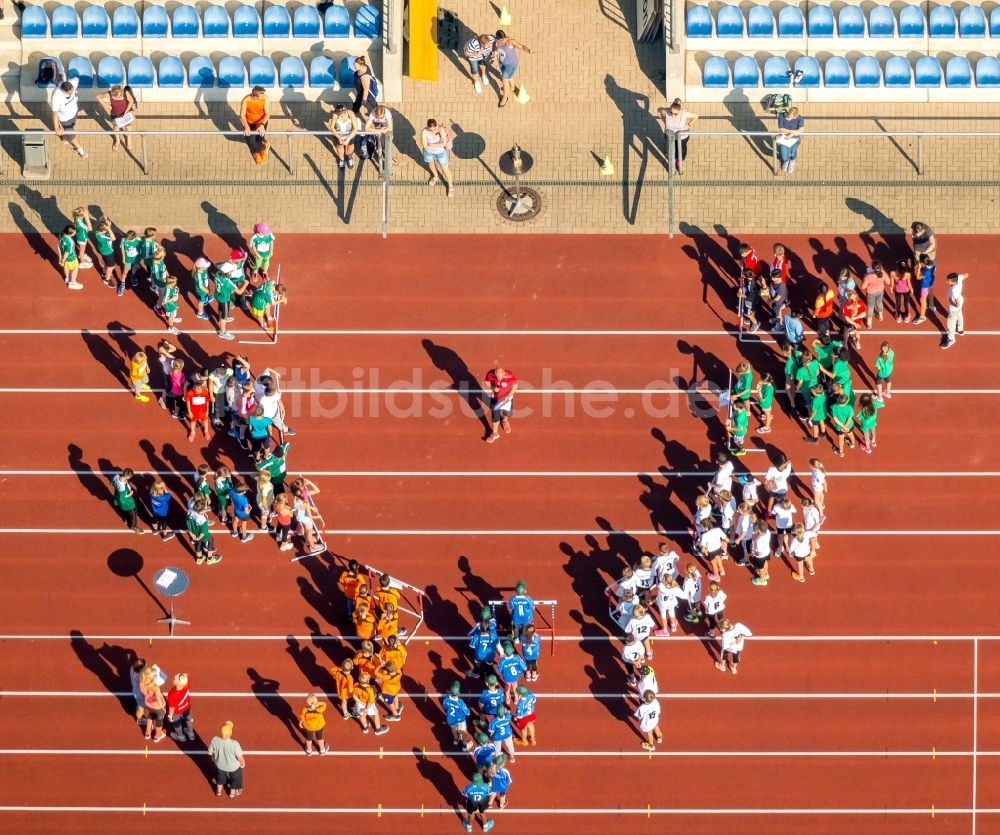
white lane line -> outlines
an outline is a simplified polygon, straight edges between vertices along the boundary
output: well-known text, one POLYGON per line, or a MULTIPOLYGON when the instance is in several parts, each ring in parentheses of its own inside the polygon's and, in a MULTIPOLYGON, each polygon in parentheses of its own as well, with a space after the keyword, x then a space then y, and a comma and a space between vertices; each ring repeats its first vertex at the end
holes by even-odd
MULTIPOLYGON (((838 642, 854 643, 919 642, 923 643, 989 641, 1000 640, 1000 635, 885 635, 877 634, 855 635, 770 635, 754 634, 753 643, 764 642, 838 642)), ((321 642, 325 641, 356 642, 364 640, 356 636, 319 634, 241 635, 232 633, 220 635, 192 634, 184 635, 178 632, 171 640, 176 642, 186 640, 227 641, 284 641, 291 640, 321 642)), ((134 635, 122 634, 0 634, 0 640, 30 640, 93 641, 130 640, 145 641, 151 637, 150 633, 134 635)), ((621 642, 620 637, 609 635, 579 636, 572 635, 554 635, 543 639, 571 643, 604 642, 621 642)), ((663 649, 672 643, 694 641, 717 644, 719 640, 705 636, 676 634, 669 638, 653 638, 663 649)), ((468 643, 469 634, 453 636, 422 635, 418 638, 426 643, 437 642, 449 643, 460 642, 468 643)), ((412 641, 409 646, 411 650, 416 644, 412 641)), ((161 638, 159 633, 152 637, 161 638)))
MULTIPOLYGON (((664 337, 675 336, 739 337, 735 322, 732 331, 721 328, 702 330, 642 329, 433 329, 280 329, 280 336, 558 336, 562 337, 583 336, 631 337, 638 336, 664 337)), ((142 329, 97 327, 93 328, 35 329, 0 329, 0 335, 147 335, 164 336, 163 328, 142 329)), ((940 331, 916 328, 879 330, 874 336, 921 336, 927 338, 940 335, 940 331)), ((1000 336, 1000 330, 966 330, 964 336, 1000 336)), ((184 330, 187 335, 217 335, 216 329, 206 327, 184 330)), ((262 335, 260 328, 228 329, 235 335, 262 335)), ((743 341, 753 341, 772 336, 764 332, 744 335, 743 341)), ((815 331, 805 329, 805 335, 814 335, 815 331)))
MULTIPOLYGON (((532 536, 557 536, 561 537, 606 536, 624 535, 649 537, 660 536, 691 536, 688 530, 627 529, 621 530, 586 529, 576 530, 551 530, 425 529, 402 530, 388 529, 321 529, 324 534, 332 536, 377 536, 381 537, 420 536, 478 536, 505 537, 532 536)), ((836 536, 922 537, 931 536, 1000 536, 1000 530, 900 530, 822 530, 824 537, 836 536)), ((0 535, 53 535, 62 534, 119 535, 137 536, 128 529, 118 528, 0 528, 0 535)), ((251 527, 250 532, 263 533, 262 529, 251 527)), ((184 534, 187 529, 175 529, 175 533, 184 534)), ((217 527, 216 532, 223 530, 217 527)))
MULTIPOLYGON (((303 470, 298 472, 307 477, 351 478, 510 478, 636 478, 640 476, 655 478, 694 478, 711 479, 715 470, 693 471, 651 470, 599 471, 445 471, 391 470, 382 471, 364 470, 303 470)), ((1000 477, 1000 471, 839 471, 826 473, 828 479, 853 477, 876 478, 987 478, 1000 477)), ((120 469, 103 470, 81 469, 48 469, 28 470, 0 469, 0 478, 11 476, 92 476, 111 477, 119 473, 120 469)), ((137 476, 173 476, 194 477, 197 472, 188 470, 133 470, 137 476)), ((235 476, 257 476, 258 470, 248 471, 234 471, 235 476)), ((808 476, 793 475, 791 479, 803 482, 808 481, 808 476)))
MULTIPOLYGON (((231 805, 195 806, 66 806, 16 805, 0 806, 0 812, 81 813, 106 814, 119 813, 142 814, 289 815, 436 815, 455 816, 455 809, 449 806, 413 807, 385 807, 380 805, 371 807, 253 807, 231 805)), ((656 816, 738 816, 742 815, 818 816, 931 816, 931 807, 897 808, 811 808, 705 808, 655 807, 649 806, 640 808, 611 807, 599 808, 548 807, 540 808, 509 807, 503 810, 490 810, 490 815, 539 816, 656 816)), ((934 808, 934 815, 967 816, 973 814, 969 808, 934 808)), ((976 809, 978 815, 1000 815, 1000 808, 976 809)))
MULTIPOLYGON (((522 382, 518 389, 518 396, 538 395, 545 396, 559 396, 572 395, 606 397, 622 395, 665 396, 695 396, 705 397, 717 396, 719 390, 663 388, 659 387, 635 388, 594 387, 580 388, 558 388, 552 389, 532 388, 522 382)), ((432 388, 358 388, 333 387, 298 388, 282 388, 282 393, 288 395, 383 395, 401 396, 424 395, 452 395, 461 396, 467 393, 450 387, 432 388)), ((126 389, 119 387, 0 387, 0 394, 125 394, 126 389)), ((893 395, 1000 395, 1000 389, 902 389, 893 388, 893 395)), ((855 388, 855 393, 871 393, 871 389, 855 388)), ((152 388, 150 393, 156 393, 163 390, 152 388)), ((784 396, 784 392, 775 392, 780 396, 784 396)))

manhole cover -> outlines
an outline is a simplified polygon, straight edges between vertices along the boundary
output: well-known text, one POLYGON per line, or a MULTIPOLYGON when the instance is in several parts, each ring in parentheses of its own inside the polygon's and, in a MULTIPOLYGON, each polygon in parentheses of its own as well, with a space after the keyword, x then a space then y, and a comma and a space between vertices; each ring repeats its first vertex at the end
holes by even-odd
POLYGON ((542 203, 541 196, 536 190, 522 186, 518 188, 500 192, 497 198, 497 209, 499 214, 508 220, 515 222, 521 222, 530 220, 537 216, 541 210, 542 203))

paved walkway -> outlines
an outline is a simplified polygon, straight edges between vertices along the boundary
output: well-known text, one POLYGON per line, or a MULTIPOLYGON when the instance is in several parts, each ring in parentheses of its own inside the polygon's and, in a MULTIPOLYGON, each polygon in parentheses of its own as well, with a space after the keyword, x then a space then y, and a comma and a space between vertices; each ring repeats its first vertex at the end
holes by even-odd
MULTIPOLYGON (((571 42, 563 21, 527 0, 510 0, 513 24, 505 28, 535 51, 523 58, 518 80, 524 82, 532 101, 498 110, 496 89, 475 95, 463 61, 453 52, 440 52, 438 83, 404 81, 404 103, 396 111, 397 157, 390 204, 390 232, 589 231, 667 233, 669 224, 665 147, 654 113, 664 102, 662 44, 635 45, 628 22, 635 5, 625 0, 602 0, 595 6, 582 3, 571 42), (516 142, 535 158, 528 178, 543 195, 543 213, 529 224, 513 225, 501 219, 494 207, 502 185, 497 159, 516 142), (428 187, 415 138, 428 116, 453 125, 456 134, 452 171, 459 184, 455 198, 428 187), (614 176, 601 177, 598 161, 608 154, 614 163, 614 176)), ((699 132, 724 132, 726 137, 693 136, 685 174, 673 181, 674 226, 678 231, 722 227, 734 232, 822 232, 895 231, 918 215, 941 231, 991 232, 1000 202, 1000 137, 956 139, 904 139, 806 136, 794 177, 772 175, 769 142, 738 135, 740 131, 769 129, 758 101, 696 106, 699 132)), ((144 106, 139 121, 143 129, 204 130, 204 136, 147 139, 145 175, 140 165, 142 154, 111 153, 107 138, 87 137, 90 158, 80 161, 68 148, 52 143, 53 179, 33 182, 19 177, 20 150, 5 142, 3 183, 16 196, 0 224, 2 231, 55 229, 74 206, 86 203, 112 216, 121 225, 197 229, 228 221, 244 227, 265 215, 276 228, 296 231, 380 230, 383 191, 371 165, 340 175, 328 144, 318 136, 275 141, 271 161, 258 169, 238 138, 221 137, 218 130, 237 128, 234 111, 221 105, 144 106)), ((915 105, 811 105, 804 110, 809 132, 1000 131, 1000 105, 915 105)), ((274 130, 320 130, 329 108, 303 102, 293 95, 282 97, 270 127, 274 130)), ((463 35, 496 29, 496 16, 478 0, 448 2, 463 23, 463 35)), ((21 108, 3 127, 38 127, 38 118, 21 108)), ((99 129, 104 123, 83 119, 81 129, 99 129)))

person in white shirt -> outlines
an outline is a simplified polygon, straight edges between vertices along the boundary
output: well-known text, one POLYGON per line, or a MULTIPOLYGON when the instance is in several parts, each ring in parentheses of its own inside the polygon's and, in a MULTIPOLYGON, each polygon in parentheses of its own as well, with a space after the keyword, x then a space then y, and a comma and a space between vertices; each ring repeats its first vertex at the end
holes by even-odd
POLYGON ((725 490, 732 491, 733 480, 734 464, 727 454, 724 451, 717 456, 716 461, 718 468, 709 486, 708 491, 711 494, 719 493, 725 490))
POLYGON ((58 137, 72 147, 81 158, 85 158, 89 155, 78 143, 74 132, 79 110, 79 98, 77 94, 77 89, 79 85, 79 78, 72 78, 64 81, 54 90, 51 99, 51 106, 53 130, 58 137))
POLYGON ((964 297, 963 293, 964 283, 969 274, 952 272, 946 278, 948 286, 948 313, 946 323, 947 336, 940 346, 944 349, 950 348, 955 342, 958 335, 964 335, 964 297))
POLYGON ((668 637, 671 632, 677 632, 677 625, 676 610, 680 600, 685 598, 685 593, 672 574, 664 574, 656 588, 656 604, 660 617, 662 628, 654 630, 654 635, 660 637, 668 637))
POLYGON ((685 618, 688 622, 695 623, 699 622, 702 617, 701 599, 702 595, 702 579, 700 573, 694 564, 690 563, 686 566, 684 581, 682 585, 682 590, 687 601, 689 611, 685 618))
MULTIPOLYGON (((687 155, 687 150, 690 137, 690 129, 699 117, 683 108, 681 100, 677 97, 668 108, 658 108, 658 117, 663 120, 666 139, 669 144, 674 144, 673 156, 675 169, 678 173, 682 173, 682 165, 687 155)), ((670 154, 668 149, 668 159, 670 154)))
POLYGON ((679 555, 669 547, 668 543, 662 542, 658 544, 658 554, 653 562, 654 574, 657 582, 661 582, 665 576, 670 575, 676 580, 680 577, 679 571, 677 567, 679 559, 679 555))
POLYGON ((825 500, 828 490, 827 479, 824 466, 819 459, 814 458, 810 460, 810 469, 811 485, 813 496, 813 500, 820 515, 820 521, 825 523, 825 500))
POLYGON ((754 525, 750 551, 755 575, 752 580, 753 585, 767 586, 769 577, 768 564, 771 554, 771 540, 772 534, 765 520, 758 520, 754 525))
POLYGON ((691 524, 690 531, 694 544, 693 548, 697 551, 697 541, 706 528, 711 526, 711 520, 713 512, 712 503, 708 495, 701 494, 696 497, 695 504, 695 510, 691 524))
POLYGON ((721 490, 715 497, 715 501, 719 517, 719 525, 728 535, 732 527, 737 507, 737 502, 729 490, 721 490))
POLYGON ((634 571, 631 567, 624 567, 621 578, 607 586, 606 593, 613 605, 617 605, 625 596, 626 592, 630 591, 634 594, 638 591, 639 584, 634 571))
POLYGON ((645 738, 641 745, 643 749, 651 752, 655 750, 655 743, 662 743, 663 738, 659 728, 660 706, 653 691, 649 690, 642 693, 642 702, 633 714, 639 723, 639 730, 645 738))
POLYGON ((653 659, 653 653, 650 638, 656 625, 643 605, 635 605, 632 611, 632 616, 624 629, 625 635, 633 635, 643 647, 647 661, 653 659))
POLYGON ((633 570, 633 576, 636 582, 636 592, 646 604, 652 596, 652 592, 656 584, 656 579, 651 556, 647 554, 643 554, 638 564, 633 570))
POLYGON ((644 693, 648 691, 658 694, 658 684, 655 673, 652 667, 647 664, 643 664, 639 668, 638 672, 640 676, 638 686, 639 693, 644 693))
POLYGON ((750 546, 753 533, 753 526, 756 519, 750 503, 744 501, 739 504, 730 536, 730 544, 739 549, 735 562, 737 566, 745 566, 749 564, 750 546))
POLYGON ((814 503, 811 499, 807 498, 802 501, 802 510, 803 514, 802 521, 806 534, 812 541, 814 551, 818 551, 820 547, 818 539, 821 529, 822 523, 820 514, 814 503))
POLYGON ((802 523, 796 524, 788 546, 788 554, 795 560, 796 570, 792 575, 793 579, 799 582, 805 582, 804 566, 810 575, 814 575, 813 559, 815 555, 814 546, 814 540, 807 535, 805 527, 802 523))
POLYGON ((633 615, 633 611, 638 602, 635 596, 635 592, 630 588, 626 588, 624 594, 619 602, 613 605, 609 612, 612 619, 623 631, 631 620, 633 615))
POLYGON ((765 474, 765 485, 768 491, 767 514, 771 514, 774 503, 784 497, 788 489, 788 481, 792 474, 792 466, 783 453, 777 453, 772 459, 772 465, 765 474))
POLYGON ((717 582, 709 582, 709 593, 704 598, 703 604, 709 627, 708 634, 711 637, 715 637, 717 631, 721 626, 724 616, 725 602, 727 597, 726 592, 722 590, 717 582))
POLYGON ((725 575, 725 571, 722 565, 722 560, 727 558, 727 534, 717 525, 713 525, 701 534, 698 543, 698 552, 709 561, 711 572, 708 576, 710 580, 718 581, 720 577, 725 575))
POLYGON ((636 688, 638 683, 637 670, 637 666, 645 657, 645 650, 642 644, 636 639, 634 635, 630 634, 626 636, 621 655, 627 674, 627 683, 630 688, 636 688))
POLYGON ((257 405, 264 409, 264 416, 272 420, 272 425, 284 435, 292 436, 296 433, 285 424, 285 408, 282 402, 279 386, 280 375, 269 367, 257 377, 255 384, 255 397, 257 405))
POLYGON ((739 477, 742 485, 742 490, 741 497, 742 501, 747 503, 753 508, 759 504, 759 489, 761 486, 761 481, 751 474, 739 477))
POLYGON ((715 663, 716 668, 725 673, 728 666, 733 675, 737 674, 740 661, 740 655, 744 648, 745 638, 752 637, 751 631, 743 624, 738 622, 734 625, 726 618, 721 624, 722 632, 720 661, 715 663))
POLYGON ((786 495, 773 507, 773 513, 775 520, 775 525, 779 543, 778 551, 787 554, 794 524, 794 516, 798 512, 792 503, 791 498, 786 495))

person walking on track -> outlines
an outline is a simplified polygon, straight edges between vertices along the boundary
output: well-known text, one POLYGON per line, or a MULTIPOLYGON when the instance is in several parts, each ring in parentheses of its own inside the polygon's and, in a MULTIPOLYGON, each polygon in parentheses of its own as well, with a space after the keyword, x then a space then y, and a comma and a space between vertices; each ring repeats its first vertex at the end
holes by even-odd
POLYGON ((194 723, 191 713, 191 705, 189 676, 184 673, 174 675, 173 686, 166 696, 167 712, 167 721, 171 728, 171 737, 178 742, 195 741, 194 723))
POLYGON ((716 668, 723 672, 729 669, 733 675, 737 674, 741 653, 744 648, 745 639, 752 636, 751 631, 743 624, 739 622, 734 624, 726 618, 722 624, 721 650, 720 661, 715 663, 716 668))
POLYGON ((244 781, 243 774, 246 764, 243 750, 239 742, 232 738, 233 730, 233 721, 225 721, 222 726, 219 734, 211 740, 208 751, 216 768, 216 775, 214 779, 216 796, 222 796, 225 787, 229 786, 229 797, 234 798, 242 794, 244 781))
POLYGON ((504 108, 513 94, 513 78, 519 66, 519 50, 532 55, 532 50, 515 39, 508 36, 502 29, 495 32, 494 53, 498 61, 501 79, 501 93, 497 108, 504 108))
POLYGON ((950 348, 955 343, 957 336, 964 334, 964 282, 969 277, 967 273, 960 274, 953 272, 947 276, 948 292, 948 311, 946 323, 946 336, 941 345, 942 349, 950 348))
POLYGON ((500 437, 500 429, 509 434, 512 430, 510 421, 513 405, 513 398, 517 391, 518 379, 514 373, 499 365, 485 375, 485 383, 491 393, 491 433, 487 438, 487 443, 495 443, 500 437))
POLYGON ((324 715, 327 706, 316 694, 311 694, 306 698, 306 703, 299 713, 299 727, 304 731, 306 739, 304 748, 307 755, 325 755, 329 750, 329 745, 323 740, 323 730, 326 724, 324 715))
POLYGON ((466 832, 473 832, 472 820, 476 820, 481 825, 483 832, 487 832, 494 827, 495 821, 487 818, 487 812, 492 794, 490 787, 485 781, 481 773, 475 773, 471 781, 462 792, 463 801, 459 811, 466 832))
POLYGON ((644 738, 641 744, 643 749, 650 752, 655 751, 655 743, 662 743, 663 739, 659 726, 661 708, 654 691, 647 690, 642 693, 641 702, 634 712, 634 717, 639 721, 639 729, 644 738))

